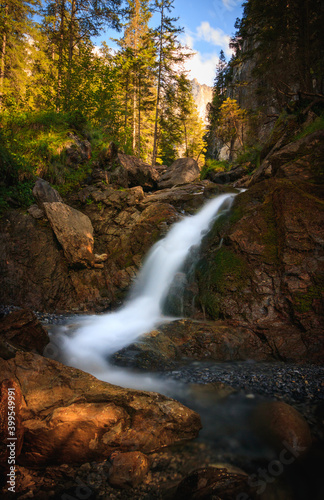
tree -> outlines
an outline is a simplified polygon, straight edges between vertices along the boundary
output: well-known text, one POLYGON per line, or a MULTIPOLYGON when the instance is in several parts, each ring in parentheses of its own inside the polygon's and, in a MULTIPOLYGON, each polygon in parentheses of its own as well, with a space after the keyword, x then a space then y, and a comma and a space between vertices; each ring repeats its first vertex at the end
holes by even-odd
POLYGON ((28 71, 28 55, 33 48, 28 44, 34 27, 32 17, 35 12, 35 8, 38 4, 38 0, 3 0, 0 5, 0 75, 0 109, 7 105, 13 105, 15 101, 24 99, 28 71))
POLYGON ((212 101, 208 107, 208 127, 206 136, 207 146, 207 157, 215 159, 217 154, 216 141, 216 130, 220 114, 220 108, 227 96, 228 72, 228 67, 223 50, 220 51, 219 61, 216 66, 216 75, 214 81, 212 101))
POLYGON ((43 27, 48 39, 48 57, 50 57, 56 70, 54 74, 56 82, 56 101, 55 105, 58 112, 61 109, 69 110, 71 107, 71 101, 72 77, 75 57, 80 58, 85 53, 92 49, 91 37, 98 36, 105 25, 116 29, 120 29, 120 24, 119 19, 122 12, 120 11, 121 0, 47 0, 47 4, 43 12, 44 21, 43 27))
POLYGON ((244 9, 242 20, 237 20, 236 27, 237 31, 231 45, 236 51, 236 59, 234 63, 253 58, 254 64, 253 76, 258 79, 258 90, 269 94, 269 88, 276 97, 278 103, 282 105, 293 97, 298 97, 298 94, 315 94, 324 92, 324 49, 323 20, 323 9, 321 0, 295 0, 291 1, 273 0, 249 0, 243 3, 244 9))
POLYGON ((142 117, 143 110, 148 111, 151 107, 153 96, 152 92, 153 82, 153 71, 155 60, 155 51, 154 42, 151 31, 148 27, 148 23, 152 15, 149 9, 149 0, 128 0, 127 21, 123 38, 118 42, 121 47, 122 53, 122 64, 124 68, 125 94, 125 130, 129 121, 131 122, 132 134, 132 151, 141 157, 142 117), (132 108, 130 113, 130 104, 132 108))
POLYGON ((171 164, 178 156, 195 157, 197 161, 201 155, 201 161, 203 161, 201 154, 205 152, 205 143, 203 139, 205 132, 203 123, 199 117, 192 93, 192 85, 184 73, 176 76, 176 81, 170 84, 165 90, 161 107, 160 127, 161 135, 159 149, 159 157, 163 163, 171 164))
POLYGON ((244 129, 244 125, 246 121, 246 111, 239 107, 236 100, 228 98, 221 104, 220 109, 219 118, 217 122, 216 130, 216 134, 224 143, 228 145, 229 149, 232 150, 235 140, 238 140, 240 145, 243 150, 244 146, 244 139, 243 135, 244 129))
POLYGON ((154 10, 160 14, 160 26, 154 32, 158 54, 157 67, 156 100, 155 108, 154 131, 152 161, 152 165, 155 165, 158 149, 158 128, 160 113, 161 97, 163 92, 176 80, 177 70, 188 56, 189 57, 192 55, 182 46, 177 37, 184 29, 174 26, 178 19, 170 17, 167 14, 171 12, 174 0, 154 0, 154 10))

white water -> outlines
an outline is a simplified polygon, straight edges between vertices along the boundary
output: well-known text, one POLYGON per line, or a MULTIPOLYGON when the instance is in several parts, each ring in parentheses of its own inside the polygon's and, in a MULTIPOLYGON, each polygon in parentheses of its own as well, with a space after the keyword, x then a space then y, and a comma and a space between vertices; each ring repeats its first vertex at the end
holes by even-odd
MULTIPOLYGON (((163 317, 161 308, 175 274, 183 265, 191 247, 200 245, 203 236, 209 228, 211 221, 225 209, 229 209, 235 194, 223 194, 210 201, 195 215, 186 217, 172 227, 166 237, 155 244, 150 251, 145 261, 142 269, 131 291, 129 301, 120 309, 115 312, 98 316, 86 317, 81 326, 73 337, 65 337, 63 347, 66 363, 89 372, 104 380, 121 384, 120 378, 122 371, 120 370, 109 371, 110 375, 107 375, 107 357, 132 342, 139 336, 154 329, 157 325, 170 319, 163 317)), ((129 379, 126 385, 130 386, 129 379)))

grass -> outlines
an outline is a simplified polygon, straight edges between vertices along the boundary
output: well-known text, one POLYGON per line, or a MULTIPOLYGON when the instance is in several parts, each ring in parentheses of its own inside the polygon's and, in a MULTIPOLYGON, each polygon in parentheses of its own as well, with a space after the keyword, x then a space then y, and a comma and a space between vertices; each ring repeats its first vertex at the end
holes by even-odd
POLYGON ((26 207, 33 203, 32 188, 37 177, 42 177, 56 187, 59 192, 63 195, 76 188, 91 173, 93 164, 102 148, 110 142, 103 132, 92 129, 80 112, 68 113, 57 113, 53 111, 45 111, 29 113, 1 113, 0 118, 0 212, 12 206, 17 207, 26 207), (73 144, 73 135, 77 135, 81 139, 90 139, 93 151, 92 158, 87 161, 81 161, 74 165, 69 163, 66 149, 73 144))
POLYGON ((204 180, 209 172, 211 171, 216 172, 221 172, 228 171, 231 169, 232 165, 227 161, 220 161, 212 159, 207 159, 206 162, 201 171, 200 178, 202 180, 204 180))
POLYGON ((321 115, 316 118, 313 122, 308 125, 299 133, 295 136, 294 140, 296 141, 319 130, 324 130, 324 113, 321 114, 321 115))

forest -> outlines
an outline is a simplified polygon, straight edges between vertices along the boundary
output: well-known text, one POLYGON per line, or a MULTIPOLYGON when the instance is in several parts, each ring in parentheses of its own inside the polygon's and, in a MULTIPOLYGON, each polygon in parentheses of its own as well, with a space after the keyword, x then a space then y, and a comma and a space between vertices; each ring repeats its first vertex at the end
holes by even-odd
POLYGON ((233 56, 227 63, 222 50, 216 67, 212 102, 209 106, 209 124, 207 130, 197 113, 184 63, 193 53, 179 42, 183 29, 172 15, 174 0, 70 0, 39 1, 35 0, 8 0, 1 5, 0 34, 1 51, 0 78, 1 161, 0 202, 3 208, 16 203, 26 206, 32 199, 30 189, 36 177, 42 177, 66 191, 88 175, 100 151, 112 141, 125 153, 134 155, 152 165, 170 163, 182 155, 198 159, 203 178, 210 169, 229 169, 239 154, 252 159, 251 170, 255 167, 260 148, 259 130, 269 117, 278 117, 288 104, 295 103, 292 112, 301 113, 301 108, 323 103, 323 60, 322 9, 320 0, 296 1, 285 7, 282 3, 252 1, 246 2, 242 19, 236 22, 236 32, 231 42, 233 56), (65 150, 69 143, 69 132, 76 131, 92 143, 92 158, 75 172, 66 165, 65 150), (118 50, 111 50, 105 42, 98 48, 92 39, 112 27, 119 33, 118 50), (228 154, 220 158, 219 151, 225 143, 228 147, 228 154), (160 24, 152 29, 150 20, 154 14, 160 24), (249 74, 240 74, 242 65, 246 68, 250 63, 249 74))

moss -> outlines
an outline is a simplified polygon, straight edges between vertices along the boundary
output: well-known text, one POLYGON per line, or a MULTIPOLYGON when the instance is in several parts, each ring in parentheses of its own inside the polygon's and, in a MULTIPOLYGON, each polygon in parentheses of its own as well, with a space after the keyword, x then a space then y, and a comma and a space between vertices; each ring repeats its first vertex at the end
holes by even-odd
POLYGON ((197 276, 200 289, 200 301, 203 308, 205 308, 209 315, 214 319, 222 317, 222 295, 229 291, 234 294, 240 294, 247 284, 249 277, 249 270, 244 259, 225 247, 221 247, 215 254, 213 259, 205 259, 201 260, 197 268, 197 276))
POLYGON ((279 265, 280 260, 279 257, 279 241, 278 226, 272 201, 269 197, 262 206, 263 216, 266 223, 266 230, 261 236, 262 241, 265 246, 264 256, 267 261, 276 265, 279 265))
POLYGON ((319 284, 318 285, 314 285, 309 288, 306 292, 299 292, 295 293, 293 297, 295 305, 295 309, 300 313, 305 313, 311 311, 313 308, 313 301, 317 299, 318 300, 322 300, 322 295, 324 291, 324 286, 319 284))

